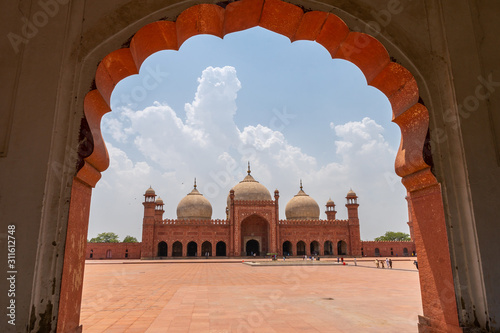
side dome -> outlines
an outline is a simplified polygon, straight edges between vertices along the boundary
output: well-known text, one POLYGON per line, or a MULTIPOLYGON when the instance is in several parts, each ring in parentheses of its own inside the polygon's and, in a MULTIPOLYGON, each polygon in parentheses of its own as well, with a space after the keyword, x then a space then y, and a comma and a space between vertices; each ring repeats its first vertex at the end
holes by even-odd
POLYGON ((177 219, 211 219, 212 213, 212 207, 208 199, 207 199, 197 190, 196 181, 193 190, 182 199, 179 203, 177 207, 177 219))
POLYGON ((145 195, 155 195, 155 191, 154 190, 151 186, 146 190, 145 195))
MULTIPOLYGON (((249 165, 246 177, 232 188, 234 191, 234 200, 272 200, 271 194, 268 189, 253 178, 250 173, 250 167, 249 165)), ((230 207, 230 197, 228 194, 227 201, 227 206, 230 207)))
POLYGON ((298 193, 287 203, 285 210, 286 220, 319 220, 320 213, 320 209, 318 203, 312 198, 303 191, 302 183, 301 181, 300 189, 298 193))
POLYGON ((347 197, 354 197, 358 196, 356 194, 352 189, 352 187, 347 194, 346 198, 347 197))

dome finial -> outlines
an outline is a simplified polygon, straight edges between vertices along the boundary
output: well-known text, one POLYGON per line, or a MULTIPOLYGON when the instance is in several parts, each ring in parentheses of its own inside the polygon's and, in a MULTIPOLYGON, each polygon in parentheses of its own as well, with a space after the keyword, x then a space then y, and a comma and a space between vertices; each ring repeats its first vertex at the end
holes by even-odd
POLYGON ((250 163, 248 160, 248 167, 247 174, 250 175, 251 171, 250 167, 250 163))
POLYGON ((300 190, 303 190, 302 179, 300 179, 300 190))
POLYGON ((197 186, 196 181, 196 176, 194 179, 194 187, 196 190, 197 186))

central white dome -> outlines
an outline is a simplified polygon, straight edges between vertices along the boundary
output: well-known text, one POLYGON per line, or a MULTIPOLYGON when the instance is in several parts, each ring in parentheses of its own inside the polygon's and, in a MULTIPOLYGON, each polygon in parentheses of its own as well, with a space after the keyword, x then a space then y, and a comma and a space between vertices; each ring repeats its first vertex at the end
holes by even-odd
MULTIPOLYGON (((253 178, 250 174, 250 170, 248 170, 247 176, 240 182, 232 188, 235 195, 234 200, 272 200, 271 194, 265 186, 261 184, 253 178)), ((227 201, 228 208, 230 204, 230 197, 228 194, 227 201)))

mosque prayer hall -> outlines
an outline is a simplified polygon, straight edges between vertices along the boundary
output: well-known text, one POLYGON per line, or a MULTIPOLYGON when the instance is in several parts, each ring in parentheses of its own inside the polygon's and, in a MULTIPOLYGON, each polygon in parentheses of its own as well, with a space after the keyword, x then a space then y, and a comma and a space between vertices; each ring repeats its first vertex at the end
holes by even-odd
MULTIPOLYGON (((301 182, 299 191, 286 205, 285 211, 286 219, 279 219, 279 191, 275 189, 273 197, 266 187, 253 178, 249 164, 247 175, 230 190, 227 198, 226 219, 212 219, 212 205, 197 189, 196 178, 193 190, 181 200, 177 207, 177 219, 164 219, 164 203, 151 187, 145 192, 142 243, 129 246, 130 250, 117 249, 120 245, 88 243, 86 259, 114 258, 131 258, 152 259, 174 257, 211 257, 215 256, 230 257, 275 255, 284 256, 312 256, 317 255, 332 256, 395 255, 406 256, 415 249, 414 242, 361 242, 360 237, 360 226, 358 216, 358 198, 355 192, 351 190, 346 194, 348 219, 344 220, 336 219, 335 203, 330 199, 326 202, 326 220, 320 219, 320 209, 318 203, 304 191, 301 182), (112 247, 99 257, 99 247, 112 247), (123 256, 124 251, 128 252, 123 256)), ((412 235, 412 225, 410 220, 409 224, 412 235)))

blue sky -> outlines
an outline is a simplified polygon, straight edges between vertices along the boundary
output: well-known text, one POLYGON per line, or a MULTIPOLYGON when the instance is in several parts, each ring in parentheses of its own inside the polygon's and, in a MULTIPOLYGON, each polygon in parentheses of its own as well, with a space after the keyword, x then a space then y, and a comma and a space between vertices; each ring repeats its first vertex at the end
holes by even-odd
POLYGON ((408 232, 405 191, 394 171, 394 161, 400 138, 399 128, 391 122, 390 104, 383 94, 366 84, 366 80, 357 67, 343 60, 332 60, 328 52, 318 43, 303 41, 291 43, 287 38, 260 28, 253 29, 228 35, 222 40, 213 36, 196 36, 185 42, 179 51, 161 51, 149 57, 141 68, 140 74, 126 79, 119 83, 112 95, 112 111, 102 121, 103 136, 107 143, 112 163, 93 192, 89 232, 89 238, 105 231, 115 231, 122 239, 126 234, 141 238, 143 192, 151 185, 166 203, 165 218, 175 218, 176 205, 192 188, 193 177, 197 177, 200 190, 213 205, 213 218, 224 218, 225 199, 230 188, 244 177, 247 159, 252 163, 252 175, 272 192, 276 188, 280 190, 280 217, 284 219, 284 206, 298 191, 299 178, 303 179, 305 191, 317 201, 322 211, 329 196, 337 203, 338 218, 346 218, 345 195, 351 186, 359 195, 361 234, 363 240, 370 240, 388 230, 408 232))

